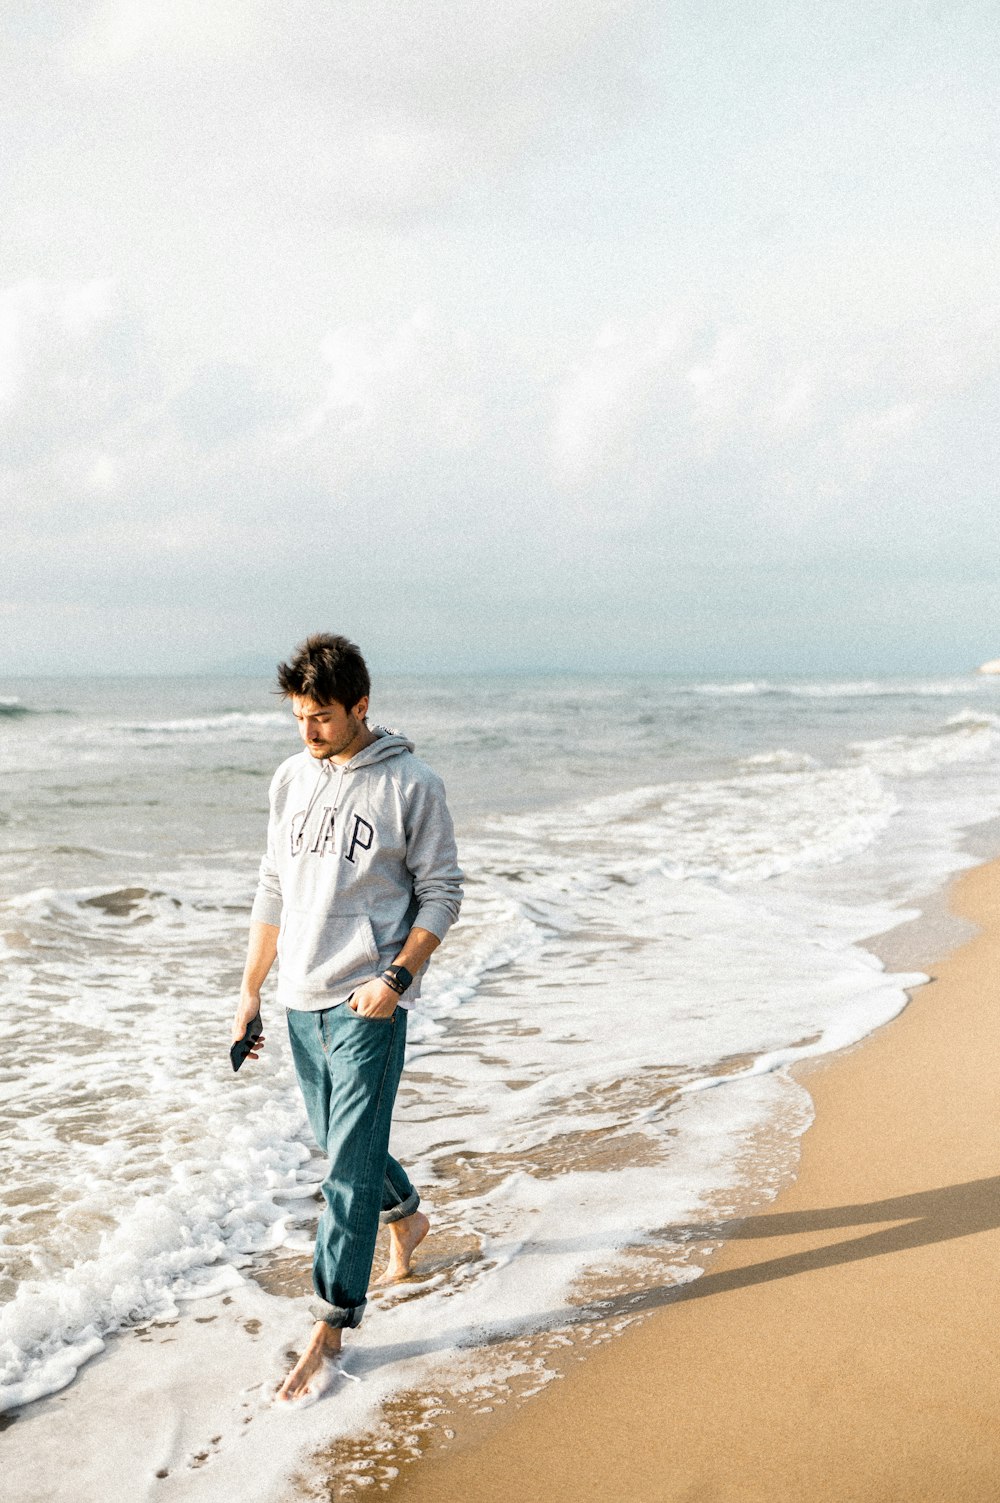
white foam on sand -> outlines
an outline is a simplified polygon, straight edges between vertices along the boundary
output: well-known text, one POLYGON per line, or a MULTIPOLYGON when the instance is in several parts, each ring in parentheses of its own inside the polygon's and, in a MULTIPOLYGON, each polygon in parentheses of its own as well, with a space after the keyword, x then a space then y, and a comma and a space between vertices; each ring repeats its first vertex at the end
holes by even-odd
MULTIPOLYGON (((490 1344, 520 1333, 572 1327, 584 1312, 565 1303, 567 1277, 612 1258, 643 1229, 656 1236, 667 1214, 688 1222, 707 1217, 703 1176, 709 1168, 719 1187, 737 1183, 744 1170, 739 1154, 762 1123, 784 1114, 798 1131, 808 1118, 808 1097, 775 1075, 736 1086, 727 1104, 725 1138, 718 1133, 718 1096, 712 1093, 681 1108, 688 1121, 672 1154, 668 1184, 654 1193, 642 1170, 574 1176, 571 1187, 519 1173, 465 1207, 468 1218, 484 1235, 481 1261, 488 1274, 400 1287, 387 1300, 373 1303, 362 1327, 347 1337, 343 1371, 332 1374, 320 1399, 308 1405, 275 1404, 274 1393, 309 1328, 308 1300, 266 1295, 252 1281, 191 1301, 183 1311, 113 1337, 101 1356, 84 1369, 72 1391, 44 1399, 23 1413, 5 1436, 5 1489, 20 1503, 141 1503, 147 1499, 184 1499, 186 1503, 262 1503, 275 1498, 315 1450, 373 1425, 383 1402, 395 1393, 488 1389, 497 1380, 490 1344), (709 1165, 703 1144, 716 1144, 709 1165)), ((693 1276, 687 1265, 677 1270, 678 1283, 693 1276)))
MULTIPOLYGON (((303 1450, 371 1422, 383 1397, 403 1387, 478 1381, 476 1363, 500 1335, 552 1330, 577 1318, 566 1299, 575 1282, 677 1224, 718 1218, 721 1198, 762 1174, 753 1146, 765 1128, 778 1146, 792 1142, 809 1121, 809 1098, 778 1070, 795 1057, 849 1042, 898 1011, 917 976, 892 977, 851 943, 855 931, 887 920, 878 910, 832 918, 817 946, 815 907, 780 915, 738 893, 651 873, 609 910, 603 878, 550 896, 546 943, 519 953, 517 994, 481 984, 456 1004, 456 978, 441 970, 427 1015, 415 1019, 411 1067, 427 1077, 402 1094, 394 1144, 424 1194, 435 1224, 478 1248, 424 1285, 382 1298, 350 1341, 349 1369, 362 1383, 332 1392, 281 1431, 258 1408, 288 1367, 283 1352, 309 1329, 308 1294, 287 1302, 241 1284, 238 1267, 253 1249, 309 1246, 304 1226, 317 1171, 286 1057, 278 1046, 258 1075, 217 1080, 207 1105, 204 1075, 161 1081, 169 1175, 142 1177, 130 1205, 120 1157, 96 1187, 105 1201, 117 1194, 117 1228, 102 1239, 93 1257, 40 1281, 26 1281, 6 1312, 5 1334, 27 1359, 15 1403, 62 1382, 95 1339, 109 1344, 64 1397, 36 1404, 19 1417, 8 1440, 44 1476, 66 1464, 66 1423, 104 1435, 107 1410, 139 1383, 147 1411, 109 1477, 104 1446, 82 1446, 74 1473, 76 1498, 143 1498, 156 1480, 158 1497, 269 1499, 303 1450), (597 1136, 608 1146, 633 1136, 611 1173, 574 1157, 597 1136), (698 976, 698 1005, 673 1006, 660 978, 698 976), (623 987, 620 953, 643 934, 643 965, 623 987), (710 1070, 723 1050, 757 1057, 721 1076, 710 1070), (482 1190, 463 1180, 467 1165, 495 1166, 482 1190), (461 1040, 447 1037, 447 1021, 460 1004, 461 1040), (648 1162, 636 1161, 635 1135, 649 1144, 648 1162), (209 1294, 220 1274, 229 1281, 224 1294, 209 1294), (649 1091, 630 1088, 652 1071, 649 1091), (261 1322, 249 1341, 245 1320, 261 1322)), ((691 1278, 695 1268, 679 1259, 677 1278, 691 1278)))

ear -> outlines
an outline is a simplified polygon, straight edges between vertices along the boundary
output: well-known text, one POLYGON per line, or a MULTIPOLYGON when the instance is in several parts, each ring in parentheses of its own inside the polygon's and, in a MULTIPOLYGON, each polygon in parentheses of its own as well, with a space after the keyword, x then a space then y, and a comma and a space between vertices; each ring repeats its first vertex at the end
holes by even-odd
POLYGON ((369 704, 369 696, 363 696, 356 704, 353 708, 352 712, 358 719, 363 720, 366 718, 369 704))

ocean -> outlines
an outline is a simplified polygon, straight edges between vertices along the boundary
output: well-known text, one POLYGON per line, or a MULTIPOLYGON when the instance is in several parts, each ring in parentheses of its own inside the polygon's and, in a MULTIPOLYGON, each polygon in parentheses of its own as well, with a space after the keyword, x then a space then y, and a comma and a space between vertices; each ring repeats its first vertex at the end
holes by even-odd
POLYGON ((468 884, 462 918, 433 962, 411 1026, 393 1141, 434 1222, 415 1280, 373 1301, 332 1393, 293 1420, 269 1406, 289 1350, 308 1328, 308 1265, 322 1169, 293 1078, 282 1020, 265 1000, 266 1057, 233 1076, 227 1052, 274 766, 299 746, 292 716, 265 681, 242 678, 75 679, 0 683, 0 1134, 0 1419, 14 1499, 276 1499, 297 1468, 307 1489, 310 1453, 339 1441, 342 1498, 390 1485, 399 1461, 379 1417, 417 1392, 414 1432, 453 1402, 481 1410, 547 1382, 575 1331, 607 1340, 657 1292, 696 1277, 734 1219, 768 1200, 793 1171, 812 1101, 787 1067, 852 1044, 896 1015, 925 978, 915 966, 893 973, 876 957, 877 938, 918 915, 951 874, 974 863, 969 835, 1000 815, 1000 682, 987 678, 730 681, 659 676, 385 677, 373 696, 370 720, 403 731, 446 781, 468 884))

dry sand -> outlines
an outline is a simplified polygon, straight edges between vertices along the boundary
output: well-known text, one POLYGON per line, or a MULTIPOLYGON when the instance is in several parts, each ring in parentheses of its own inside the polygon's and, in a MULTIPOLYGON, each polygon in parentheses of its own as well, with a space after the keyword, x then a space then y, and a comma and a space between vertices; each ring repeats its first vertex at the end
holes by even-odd
POLYGON ((525 1406, 496 1417, 491 1431, 406 1469, 390 1494, 401 1503, 590 1503, 958 1503, 1000 1500, 1000 1334, 996 1331, 1000 1260, 1000 861, 963 875, 949 894, 953 908, 983 929, 941 963, 901 1016, 852 1050, 797 1071, 816 1101, 817 1121, 804 1137, 799 1176, 764 1213, 751 1218, 686 1293, 606 1345, 525 1406))

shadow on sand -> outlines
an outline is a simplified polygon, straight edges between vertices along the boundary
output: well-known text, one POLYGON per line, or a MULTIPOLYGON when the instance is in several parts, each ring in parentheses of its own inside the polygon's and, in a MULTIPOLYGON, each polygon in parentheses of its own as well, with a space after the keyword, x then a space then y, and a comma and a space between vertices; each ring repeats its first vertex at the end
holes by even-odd
POLYGON ((523 1325, 485 1325, 440 1332, 425 1342, 400 1344, 364 1354, 363 1367, 438 1350, 488 1346, 531 1335, 635 1315, 684 1300, 701 1299, 781 1279, 968 1236, 1000 1227, 1000 1175, 874 1202, 795 1212, 754 1215, 740 1222, 665 1227, 671 1238, 723 1238, 727 1240, 754 1240, 879 1224, 877 1231, 728 1270, 706 1273, 688 1283, 661 1285, 609 1299, 542 1312, 523 1325))

